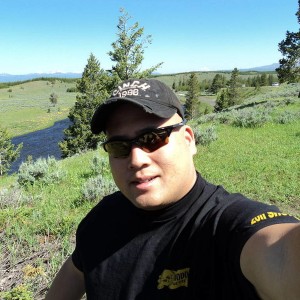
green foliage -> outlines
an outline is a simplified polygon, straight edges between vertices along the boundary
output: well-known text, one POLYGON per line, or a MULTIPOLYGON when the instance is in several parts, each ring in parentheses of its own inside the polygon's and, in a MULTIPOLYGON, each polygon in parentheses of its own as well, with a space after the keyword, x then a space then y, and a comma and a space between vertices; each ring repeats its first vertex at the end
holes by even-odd
POLYGON ((196 145, 201 145, 206 146, 213 142, 214 141, 216 141, 218 137, 217 134, 215 126, 208 126, 210 127, 203 128, 197 127, 194 131, 196 145))
POLYGON ((28 286, 24 285, 19 285, 15 287, 10 291, 6 292, 2 292, 0 293, 1 299, 6 300, 33 300, 33 293, 29 290, 28 286))
POLYGON ((100 64, 92 53, 90 56, 81 78, 77 84, 77 89, 79 93, 76 98, 75 106, 70 111, 69 118, 72 123, 64 132, 65 136, 63 141, 59 143, 63 158, 91 149, 96 149, 98 144, 103 139, 103 135, 95 135, 91 133, 90 126, 91 119, 96 109, 108 96, 110 91, 117 82, 130 78, 138 78, 150 76, 152 72, 159 67, 161 63, 151 68, 141 71, 140 70, 144 57, 144 49, 146 45, 151 43, 151 37, 147 36, 143 39, 144 28, 140 28, 137 22, 132 25, 127 24, 130 18, 124 9, 120 9, 122 14, 119 18, 117 38, 116 42, 112 43, 113 50, 108 53, 112 61, 116 63, 109 72, 100 68, 100 64))
POLYGON ((270 121, 270 117, 268 113, 264 110, 259 110, 252 108, 247 108, 249 109, 245 109, 238 111, 232 123, 235 126, 240 127, 251 128, 260 127, 267 122, 270 121))
POLYGON ((98 199, 99 200, 105 196, 114 192, 117 191, 116 185, 115 184, 113 180, 104 176, 100 174, 98 176, 88 179, 86 183, 84 185, 82 189, 82 196, 83 200, 88 201, 94 201, 98 199))
POLYGON ((225 76, 221 74, 216 74, 214 78, 213 79, 210 89, 211 93, 216 94, 220 91, 220 89, 225 87, 226 85, 226 81, 227 81, 225 76))
POLYGON ((0 127, 0 176, 4 175, 9 169, 12 163, 13 162, 18 158, 21 150, 23 146, 23 144, 19 144, 17 147, 11 142, 11 138, 8 133, 6 129, 0 127))
POLYGON ((98 154, 98 153, 92 158, 91 169, 93 174, 96 175, 104 175, 108 176, 110 173, 110 168, 107 157, 104 157, 98 154))
MULTIPOLYGON (((286 38, 278 44, 279 50, 283 56, 279 61, 280 66, 276 69, 280 83, 287 82, 300 82, 300 29, 298 32, 294 32, 286 31, 286 38)), ((298 24, 300 24, 300 17, 299 19, 300 11, 300 1, 298 0, 298 10, 296 14, 298 20, 298 24)))
POLYGON ((112 43, 113 50, 109 51, 108 53, 112 61, 117 63, 112 68, 111 72, 116 82, 117 82, 131 78, 137 78, 148 77, 156 70, 160 67, 162 63, 160 63, 152 67, 141 72, 140 69, 142 63, 144 59, 144 50, 148 44, 152 43, 150 34, 143 38, 144 28, 139 26, 138 22, 136 22, 132 25, 128 23, 131 18, 128 14, 124 9, 120 9, 121 14, 122 14, 119 18, 119 22, 117 26, 118 31, 117 33, 118 39, 112 43))
POLYGON ((96 149, 98 144, 102 139, 102 135, 95 135, 91 132, 90 123, 93 115, 96 109, 108 96, 107 87, 109 84, 109 79, 105 71, 100 68, 100 64, 92 53, 89 58, 81 79, 77 82, 77 88, 80 94, 77 95, 75 105, 70 109, 69 118, 72 123, 64 132, 65 136, 63 141, 58 144, 62 152, 62 156, 65 157, 71 156, 77 153, 91 149, 96 149))
POLYGON ((233 68, 235 69, 231 72, 231 77, 229 82, 228 95, 228 105, 229 107, 235 105, 239 103, 239 99, 238 84, 238 80, 239 72, 237 68, 233 68))
POLYGON ((22 191, 19 187, 15 186, 13 188, 7 189, 8 188, 2 189, 0 191, 0 209, 5 209, 3 208, 11 207, 15 208, 21 206, 19 205, 23 203, 23 195, 22 191))
POLYGON ((186 97, 185 112, 185 116, 188 121, 197 117, 199 113, 199 96, 200 92, 199 83, 198 81, 195 73, 191 73, 187 85, 188 91, 186 97))
POLYGON ((285 124, 290 123, 297 119, 297 116, 299 120, 300 115, 299 113, 297 114, 287 111, 282 112, 280 115, 276 116, 278 117, 274 121, 280 124, 285 124))
POLYGON ((32 185, 38 183, 49 184, 58 182, 64 177, 65 173, 60 167, 58 163, 54 157, 48 157, 47 159, 39 158, 35 161, 27 161, 22 163, 19 169, 18 174, 18 182, 21 186, 25 186, 32 185))
POLYGON ((70 87, 72 88, 67 88, 66 92, 70 93, 74 93, 78 91, 76 87, 70 87))
POLYGON ((229 107, 229 95, 228 88, 224 89, 222 89, 217 95, 216 103, 214 107, 215 112, 218 112, 229 107))
POLYGON ((52 94, 51 92, 49 99, 51 104, 54 106, 57 104, 58 100, 58 95, 57 94, 53 92, 52 94))

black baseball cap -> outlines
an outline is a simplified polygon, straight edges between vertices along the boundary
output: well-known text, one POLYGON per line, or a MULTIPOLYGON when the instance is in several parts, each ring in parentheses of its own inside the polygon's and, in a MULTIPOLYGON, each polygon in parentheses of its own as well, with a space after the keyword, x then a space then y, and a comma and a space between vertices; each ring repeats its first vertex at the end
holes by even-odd
POLYGON ((131 79, 122 82, 113 90, 111 96, 103 103, 98 107, 93 116, 91 122, 91 129, 94 134, 98 134, 105 131, 105 124, 111 112, 117 104, 127 102, 140 106, 148 113, 155 115, 162 118, 169 118, 177 112, 184 120, 184 112, 183 107, 175 93, 166 85, 161 81, 153 79, 131 79))

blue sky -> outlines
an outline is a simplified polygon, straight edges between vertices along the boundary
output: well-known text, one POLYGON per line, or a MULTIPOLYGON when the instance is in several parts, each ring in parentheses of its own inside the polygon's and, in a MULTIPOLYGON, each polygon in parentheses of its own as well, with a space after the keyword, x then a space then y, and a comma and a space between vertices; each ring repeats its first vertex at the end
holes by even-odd
POLYGON ((111 43, 117 39, 116 34, 120 8, 124 7, 132 17, 132 22, 137 21, 145 30, 145 35, 152 34, 152 43, 145 51, 143 69, 160 62, 165 62, 158 71, 162 73, 209 70, 237 69, 266 65, 278 62, 281 57, 277 44, 285 37, 286 30, 296 31, 300 28, 295 15, 298 8, 298 0, 122 0, 0 0, 1 15, 0 20, 0 73, 19 74, 51 72, 82 72, 91 52, 95 55, 104 69, 111 69, 112 63, 106 53, 112 49, 111 43))

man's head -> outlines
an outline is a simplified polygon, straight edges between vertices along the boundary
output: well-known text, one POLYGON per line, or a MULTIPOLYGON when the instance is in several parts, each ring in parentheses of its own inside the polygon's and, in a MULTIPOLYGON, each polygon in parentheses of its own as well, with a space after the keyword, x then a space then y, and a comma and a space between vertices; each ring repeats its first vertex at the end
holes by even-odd
POLYGON ((107 136, 106 149, 109 153, 109 158, 111 169, 115 182, 122 193, 137 207, 148 210, 158 209, 177 201, 187 194, 192 187, 196 179, 196 175, 192 157, 196 152, 193 130, 183 122, 183 112, 181 104, 173 92, 163 84, 153 80, 139 80, 131 82, 131 88, 124 83, 118 86, 126 88, 116 89, 113 93, 120 93, 115 100, 111 98, 96 111, 92 125, 95 132, 105 131, 107 136), (136 97, 132 99, 128 93, 138 94, 142 88, 149 92, 141 94, 144 98, 136 97), (152 97, 160 100, 151 105, 152 97), (172 98, 165 99, 163 95, 172 98), (142 86, 138 89, 135 85, 142 86), (157 107, 162 107, 161 112, 157 107), (122 99, 120 95, 126 95, 122 99), (104 117, 104 121, 98 118, 104 117), (151 89, 153 85, 155 90, 151 89))

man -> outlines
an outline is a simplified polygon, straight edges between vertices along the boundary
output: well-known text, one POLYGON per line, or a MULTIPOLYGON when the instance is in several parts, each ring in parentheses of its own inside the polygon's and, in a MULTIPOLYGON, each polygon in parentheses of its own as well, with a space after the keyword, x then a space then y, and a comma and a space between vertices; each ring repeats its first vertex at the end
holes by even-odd
POLYGON ((79 299, 86 291, 87 299, 153 299, 231 299, 282 299, 293 300, 300 299, 300 225, 298 220, 281 212, 275 207, 250 200, 239 194, 230 194, 221 187, 206 182, 195 169, 193 162, 196 149, 193 131, 185 122, 183 109, 175 94, 165 85, 159 81, 151 79, 123 81, 112 93, 111 98, 98 108, 93 117, 91 127, 95 134, 106 132, 107 140, 103 145, 108 154, 113 177, 120 191, 102 199, 79 225, 77 232, 76 249, 60 270, 51 287, 46 299, 79 299))

